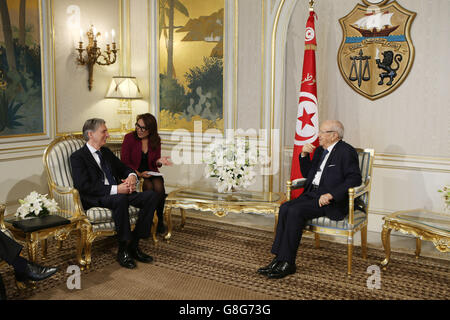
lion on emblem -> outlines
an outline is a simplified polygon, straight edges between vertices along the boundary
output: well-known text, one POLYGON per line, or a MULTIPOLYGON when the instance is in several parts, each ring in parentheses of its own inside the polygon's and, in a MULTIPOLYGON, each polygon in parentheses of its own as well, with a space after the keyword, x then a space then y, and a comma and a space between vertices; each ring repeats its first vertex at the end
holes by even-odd
POLYGON ((393 81, 397 74, 396 71, 399 69, 400 63, 402 60, 402 55, 400 54, 396 54, 394 58, 394 52, 389 50, 390 51, 386 51, 382 52, 383 58, 382 62, 380 62, 380 59, 376 59, 377 67, 386 71, 379 74, 380 78, 378 85, 383 85, 384 83, 384 78, 389 77, 390 80, 385 84, 387 85, 391 85, 393 81), (396 62, 397 66, 394 70, 391 66, 394 61, 396 62))

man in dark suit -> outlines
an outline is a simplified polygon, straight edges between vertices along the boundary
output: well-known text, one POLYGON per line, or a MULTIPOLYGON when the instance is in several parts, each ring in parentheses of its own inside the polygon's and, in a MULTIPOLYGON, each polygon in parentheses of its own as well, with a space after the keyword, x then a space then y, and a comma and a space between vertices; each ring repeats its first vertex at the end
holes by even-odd
POLYGON ((357 152, 352 146, 342 141, 344 130, 343 124, 335 120, 327 120, 320 126, 319 137, 319 145, 311 161, 309 154, 316 148, 311 144, 306 144, 303 148, 299 158, 302 175, 307 178, 304 193, 297 198, 283 204, 280 208, 276 236, 271 251, 276 257, 266 266, 258 269, 258 273, 266 275, 270 278, 282 278, 296 271, 295 261, 303 230, 308 220, 324 216, 334 220, 343 220, 348 212, 348 189, 360 185, 362 180, 360 172, 357 152))
MULTIPOLYGON (((53 267, 44 267, 29 261, 19 255, 23 247, 13 239, 9 237, 0 230, 0 260, 3 260, 14 268, 15 275, 15 279, 20 282, 35 281, 43 280, 51 276, 57 272, 57 268, 53 267)), ((0 300, 6 300, 6 294, 2 279, 0 274, 0 300)))
POLYGON ((160 201, 158 194, 150 190, 137 193, 136 188, 137 177, 133 170, 125 165, 115 156, 113 152, 104 146, 109 135, 104 119, 93 118, 86 121, 83 127, 83 135, 87 143, 80 149, 74 152, 70 157, 74 187, 79 191, 83 207, 87 210, 92 207, 105 207, 112 210, 119 243, 117 259, 121 266, 131 269, 136 267, 135 260, 146 263, 152 262, 153 258, 140 250, 139 245, 140 239, 149 237, 155 209, 160 201), (131 229, 128 208, 130 204, 141 209, 133 233, 131 229))

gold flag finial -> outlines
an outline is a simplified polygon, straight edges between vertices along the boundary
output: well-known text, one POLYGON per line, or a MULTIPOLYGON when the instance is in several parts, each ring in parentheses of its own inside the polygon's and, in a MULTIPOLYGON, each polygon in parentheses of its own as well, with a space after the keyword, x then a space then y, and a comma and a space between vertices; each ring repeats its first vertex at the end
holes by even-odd
POLYGON ((309 0, 309 10, 312 11, 314 10, 313 5, 314 7, 314 0, 309 0))

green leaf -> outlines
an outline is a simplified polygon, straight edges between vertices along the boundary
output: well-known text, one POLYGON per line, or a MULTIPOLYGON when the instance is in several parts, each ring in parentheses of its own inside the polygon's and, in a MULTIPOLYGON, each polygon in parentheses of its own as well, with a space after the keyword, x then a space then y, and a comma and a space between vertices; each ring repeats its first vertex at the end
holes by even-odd
POLYGON ((176 9, 187 17, 189 17, 189 14, 187 9, 179 0, 175 0, 174 3, 174 5, 176 9))

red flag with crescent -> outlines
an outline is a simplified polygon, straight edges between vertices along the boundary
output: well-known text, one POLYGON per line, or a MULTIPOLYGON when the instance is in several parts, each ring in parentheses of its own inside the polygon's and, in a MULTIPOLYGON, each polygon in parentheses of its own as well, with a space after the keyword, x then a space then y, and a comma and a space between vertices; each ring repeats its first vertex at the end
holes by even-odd
MULTIPOLYGON (((296 120, 296 127, 291 172, 291 180, 297 179, 302 177, 299 161, 299 156, 304 145, 310 143, 316 146, 319 144, 318 139, 319 124, 318 113, 317 87, 316 76, 316 71, 315 52, 317 44, 314 21, 315 13, 312 9, 306 24, 304 56, 302 78, 298 106, 298 110, 296 120)), ((302 189, 292 190, 291 199, 298 197, 303 191, 302 189)))

